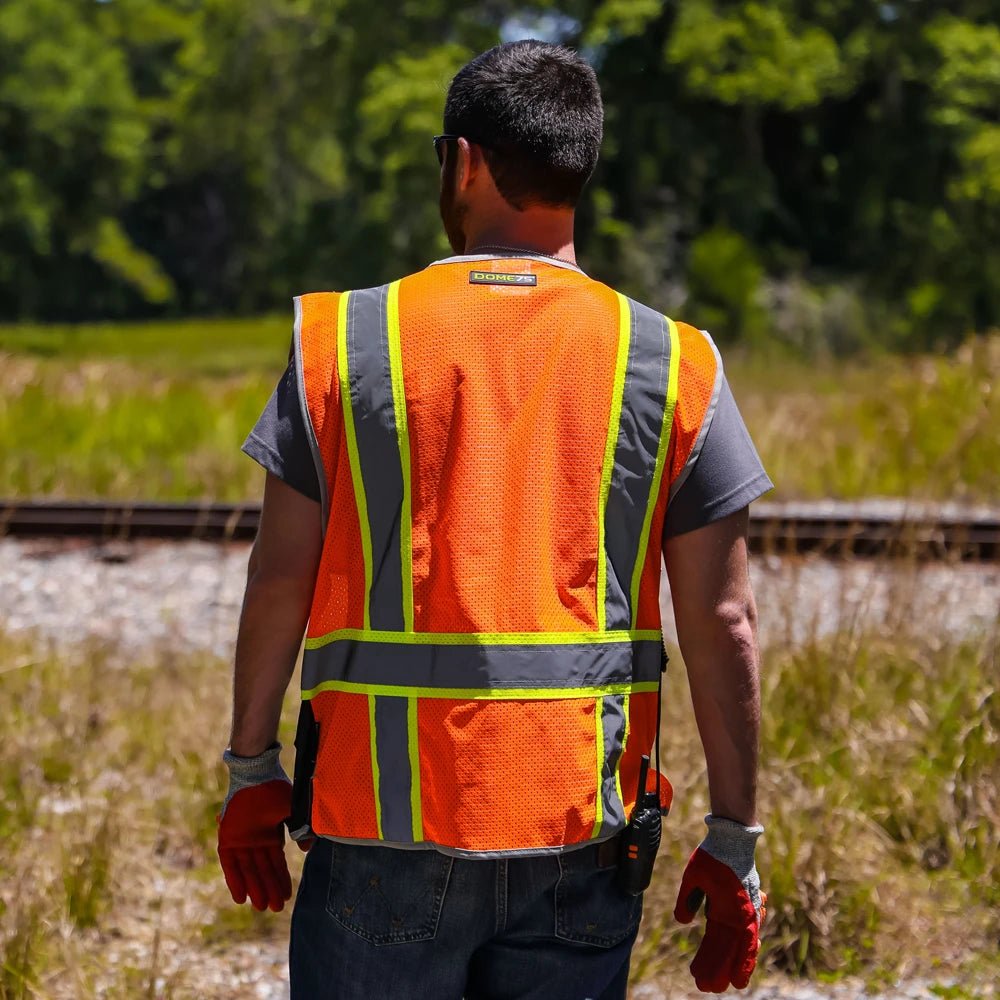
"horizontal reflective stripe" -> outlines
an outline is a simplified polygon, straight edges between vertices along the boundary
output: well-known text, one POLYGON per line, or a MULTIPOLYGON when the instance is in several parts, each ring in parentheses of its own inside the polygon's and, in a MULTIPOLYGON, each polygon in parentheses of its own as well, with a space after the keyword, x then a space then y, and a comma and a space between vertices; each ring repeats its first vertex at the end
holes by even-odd
POLYGON ((590 699, 604 696, 655 692, 659 689, 656 681, 616 684, 587 688, 500 688, 486 689, 464 688, 442 688, 384 685, 342 681, 326 681, 302 692, 302 700, 309 700, 327 691, 380 696, 419 698, 438 698, 469 701, 480 700, 543 700, 590 699))
POLYGON ((530 644, 494 646, 413 645, 341 640, 317 649, 306 649, 303 660, 302 687, 305 691, 330 680, 406 689, 410 687, 482 690, 490 689, 602 688, 606 685, 658 680, 662 661, 660 642, 647 641, 590 644, 576 643, 559 646, 530 644))
POLYGON ((601 632, 528 632, 480 633, 401 632, 397 631, 344 628, 320 636, 306 637, 305 649, 318 649, 331 643, 343 640, 400 645, 459 646, 541 645, 563 645, 637 642, 641 641, 662 642, 662 633, 657 629, 635 630, 612 630, 601 632))

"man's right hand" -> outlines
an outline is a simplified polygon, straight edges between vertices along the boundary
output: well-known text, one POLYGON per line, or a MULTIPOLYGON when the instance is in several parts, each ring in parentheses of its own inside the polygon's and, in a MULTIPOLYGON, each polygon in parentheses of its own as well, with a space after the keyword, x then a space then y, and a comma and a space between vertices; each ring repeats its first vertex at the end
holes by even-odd
POLYGON ((242 903, 249 897, 254 909, 280 911, 291 896, 291 881, 284 853, 285 823, 290 811, 292 786, 278 760, 280 746, 276 745, 256 757, 247 758, 238 757, 227 751, 223 758, 230 772, 230 789, 218 820, 218 853, 227 884, 235 902, 242 903))

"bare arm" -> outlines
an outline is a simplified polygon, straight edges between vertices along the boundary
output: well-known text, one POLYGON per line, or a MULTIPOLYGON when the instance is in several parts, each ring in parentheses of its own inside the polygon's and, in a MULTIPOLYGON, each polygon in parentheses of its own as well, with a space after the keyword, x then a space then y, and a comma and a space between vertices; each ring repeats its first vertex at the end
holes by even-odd
POLYGON ((748 512, 747 508, 697 530, 666 539, 663 550, 670 583, 679 641, 689 679, 696 720, 706 756, 712 813, 750 826, 756 824, 756 792, 760 711, 756 609, 748 575, 747 534, 748 512))
POLYGON ((237 639, 234 678, 234 710, 230 746, 233 754, 250 757, 262 753, 275 741, 284 695, 292 675, 309 612, 322 545, 320 505, 299 493, 268 472, 260 525, 249 561, 248 577, 237 639))

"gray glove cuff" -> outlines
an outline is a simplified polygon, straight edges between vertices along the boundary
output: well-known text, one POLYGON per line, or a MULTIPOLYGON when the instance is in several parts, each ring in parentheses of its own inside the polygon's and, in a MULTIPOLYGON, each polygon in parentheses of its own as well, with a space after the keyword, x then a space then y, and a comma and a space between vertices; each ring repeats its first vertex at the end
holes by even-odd
POLYGON ((700 846, 702 850, 731 869, 744 886, 756 910, 760 913, 760 882, 754 859, 756 842, 764 831, 763 825, 747 826, 730 819, 709 814, 704 819, 710 831, 700 846))
POLYGON ((275 780, 290 781, 280 762, 281 743, 276 743, 263 753, 253 757, 241 757, 234 754, 227 748, 223 754, 223 760, 229 771, 230 780, 228 792, 222 807, 223 813, 234 795, 243 789, 275 780))

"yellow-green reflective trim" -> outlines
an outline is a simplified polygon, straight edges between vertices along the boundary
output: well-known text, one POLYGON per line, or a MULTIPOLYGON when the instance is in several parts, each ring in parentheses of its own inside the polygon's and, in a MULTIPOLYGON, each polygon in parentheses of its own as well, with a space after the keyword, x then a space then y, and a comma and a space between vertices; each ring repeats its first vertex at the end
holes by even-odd
POLYGON ((408 752, 410 767, 410 797, 413 839, 416 844, 424 840, 422 820, 422 812, 418 728, 417 699, 411 692, 407 704, 407 734, 408 752))
POLYGON ((350 365, 347 333, 349 292, 343 292, 339 298, 337 333, 337 370, 350 469, 358 516, 365 575, 363 611, 365 628, 370 628, 370 596, 373 574, 372 546, 365 488, 360 466, 360 460, 356 434, 350 384, 350 365))
MULTIPOLYGON (((625 753, 630 732, 629 718, 630 700, 629 694, 625 694, 623 698, 622 707, 624 718, 624 727, 623 731, 621 749, 618 756, 615 769, 615 787, 619 800, 622 804, 624 811, 624 801, 621 784, 621 763, 625 753)), ((626 817, 626 821, 630 817, 626 817)))
POLYGON ((382 825, 380 793, 380 775, 378 763, 377 748, 376 722, 375 715, 376 700, 374 695, 368 695, 368 702, 370 733, 370 747, 377 832, 378 839, 384 839, 382 825))
POLYGON ((597 517, 598 530, 597 551, 597 607, 598 630, 604 632, 606 628, 607 556, 605 549, 605 534, 604 523, 614 461, 614 453, 618 437, 626 371, 631 337, 631 315, 628 299, 620 293, 616 293, 619 303, 619 329, 612 397, 602 469, 597 517))
POLYGON ((387 299, 387 321, 388 347, 395 419, 402 474, 402 501, 400 519, 400 543, 403 615, 404 629, 409 632, 413 629, 412 531, 411 490, 411 464, 408 427, 402 365, 399 308, 399 280, 389 284, 387 299))
POLYGON ((466 701, 483 700, 563 700, 596 698, 610 695, 646 693, 658 690, 658 681, 622 682, 599 686, 560 688, 445 688, 399 685, 390 685, 338 680, 329 680, 302 692, 302 700, 310 700, 323 692, 334 691, 345 693, 391 697, 420 698, 434 698, 466 701))
POLYGON ((668 380, 664 404, 664 409, 651 488, 644 517, 630 589, 631 625, 635 625, 637 618, 641 577, 646 560, 652 517, 661 490, 669 490, 669 483, 662 483, 663 471, 670 438, 678 395, 678 383, 680 352, 679 335, 674 321, 665 316, 669 332, 670 346, 668 380))
POLYGON ((597 773, 595 812, 595 819, 591 839, 599 835, 603 822, 604 815, 603 810, 603 769, 605 761, 605 752, 603 727, 604 697, 598 697, 595 701, 595 734, 597 773))
POLYGON ((305 648, 309 650, 318 649, 337 641, 373 642, 412 645, 487 646, 494 645, 557 645, 618 643, 640 641, 662 641, 662 632, 657 629, 614 630, 597 632, 533 632, 477 633, 403 632, 385 630, 343 628, 323 635, 305 638, 305 648))

